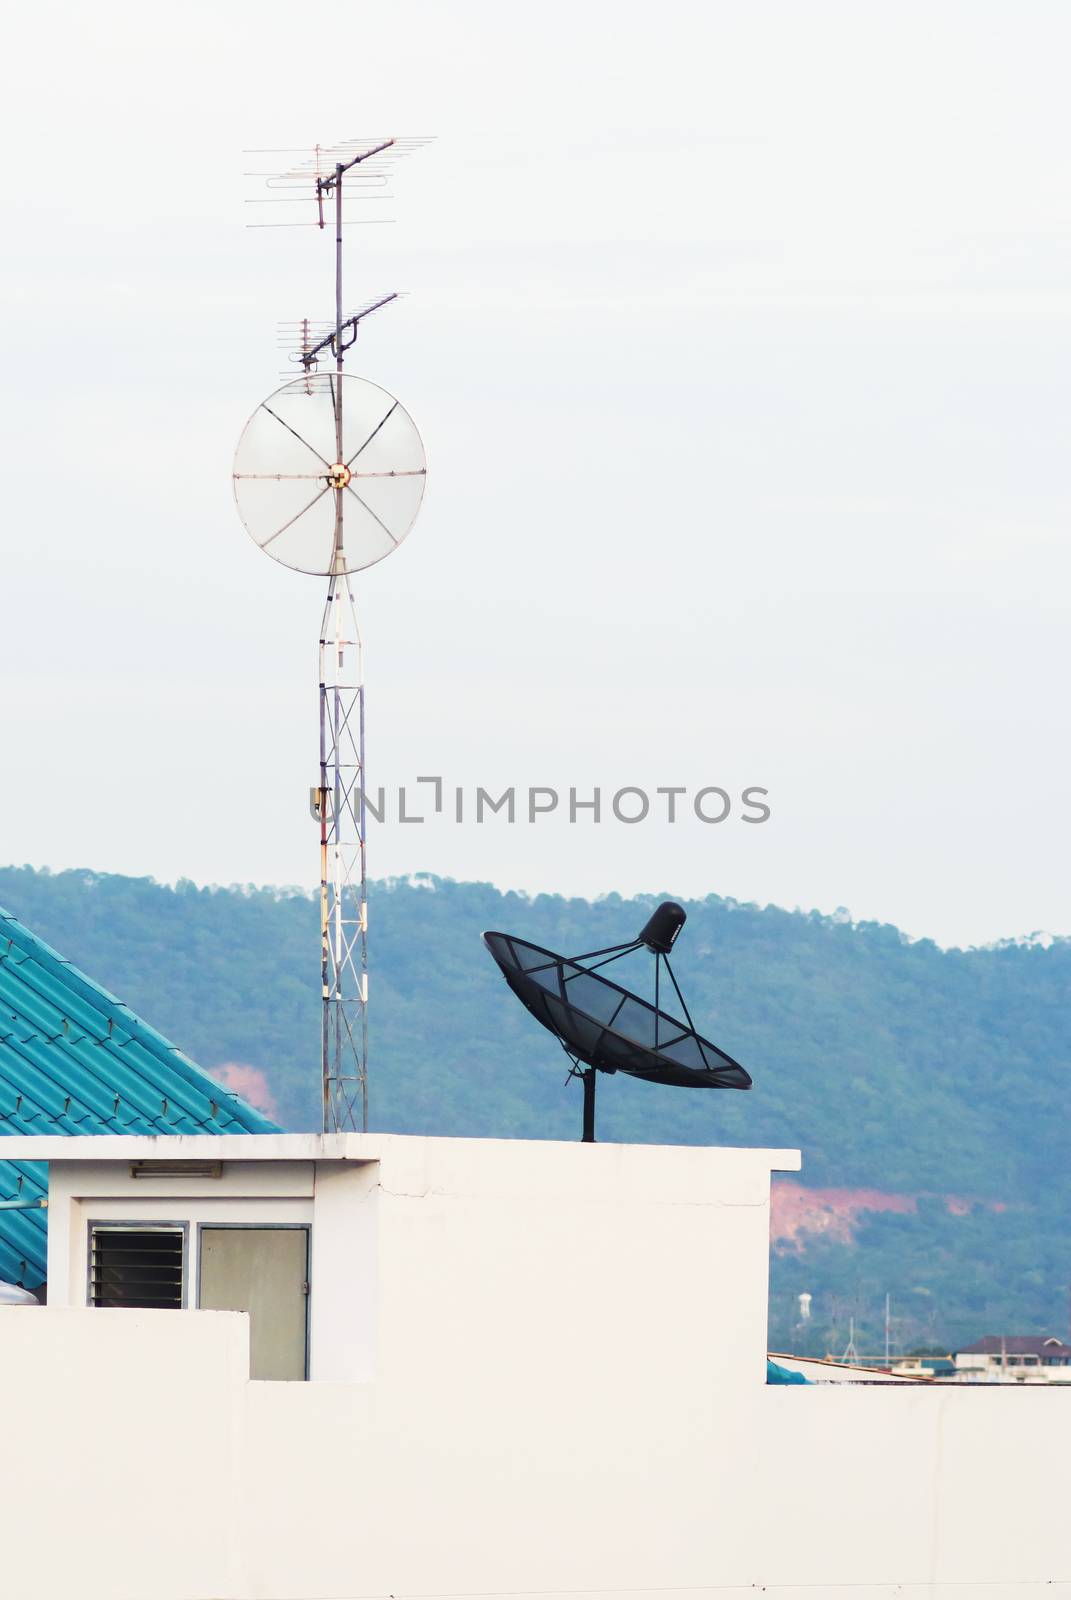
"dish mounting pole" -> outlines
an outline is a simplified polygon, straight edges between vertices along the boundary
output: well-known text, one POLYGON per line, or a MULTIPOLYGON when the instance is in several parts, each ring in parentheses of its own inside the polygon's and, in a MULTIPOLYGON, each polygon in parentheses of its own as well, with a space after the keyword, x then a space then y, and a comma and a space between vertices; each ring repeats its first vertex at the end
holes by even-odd
POLYGON ((582 1142, 595 1142, 595 1105, 596 1071, 592 1066, 580 1073, 583 1087, 583 1107, 582 1142))
POLYGON ((335 330, 331 341, 337 374, 333 387, 336 451, 332 485, 335 501, 334 569, 329 577, 319 643, 319 729, 320 783, 317 809, 320 828, 321 985, 322 989, 322 1101, 324 1133, 368 1129, 368 1013, 366 822, 365 791, 365 710, 363 652, 352 591, 343 556, 344 500, 348 478, 344 452, 342 377, 345 353, 356 334, 355 325, 348 340, 343 338, 343 178, 351 168, 392 146, 390 139, 344 163, 336 162, 333 173, 315 180, 319 227, 325 227, 325 202, 333 193, 335 224, 335 330))

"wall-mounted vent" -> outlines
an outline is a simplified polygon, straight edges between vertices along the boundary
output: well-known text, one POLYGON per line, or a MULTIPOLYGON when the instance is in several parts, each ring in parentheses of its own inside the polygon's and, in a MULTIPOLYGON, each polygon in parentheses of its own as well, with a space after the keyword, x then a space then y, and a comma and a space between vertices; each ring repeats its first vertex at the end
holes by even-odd
POLYGON ((130 1165, 130 1176, 135 1179, 164 1178, 195 1178, 218 1179, 222 1177, 222 1161, 169 1160, 146 1159, 132 1161, 130 1165))
POLYGON ((117 1228, 109 1226, 95 1226, 91 1229, 89 1298, 92 1305, 102 1307, 159 1308, 182 1308, 183 1302, 185 1236, 182 1228, 117 1228))

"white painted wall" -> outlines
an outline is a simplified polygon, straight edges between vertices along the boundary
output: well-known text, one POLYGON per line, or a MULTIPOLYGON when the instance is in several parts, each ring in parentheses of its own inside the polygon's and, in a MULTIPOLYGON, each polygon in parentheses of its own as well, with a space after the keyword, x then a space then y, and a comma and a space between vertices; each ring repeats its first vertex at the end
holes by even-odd
POLYGON ((1066 1391, 909 1386, 767 1388, 764 1381, 770 1167, 794 1168, 793 1153, 396 1139, 378 1141, 374 1166, 322 1155, 313 1179, 314 1292, 325 1320, 345 1327, 322 1351, 323 1370, 362 1370, 361 1382, 249 1383, 241 1317, 232 1314, 0 1308, 0 1369, 7 1377, 5 1490, 0 1505, 7 1593, 43 1600, 346 1600, 374 1596, 736 1597, 762 1586, 787 1600, 952 1594, 957 1600, 1071 1596, 1063 1459, 1066 1391))
POLYGON ((176 1600, 240 1594, 242 1554, 232 1523, 243 1502, 244 1397, 248 1391, 248 1319, 236 1314, 0 1307, 0 1371, 3 1375, 2 1475, 0 1493, 0 1591, 6 1600, 50 1600, 123 1596, 125 1600, 176 1600))

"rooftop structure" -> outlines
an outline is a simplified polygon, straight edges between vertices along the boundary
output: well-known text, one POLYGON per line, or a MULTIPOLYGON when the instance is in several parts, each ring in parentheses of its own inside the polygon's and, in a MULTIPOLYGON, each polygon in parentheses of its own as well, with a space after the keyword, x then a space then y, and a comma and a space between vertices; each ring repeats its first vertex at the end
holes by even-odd
MULTIPOLYGON (((651 1197, 650 1244, 636 1231, 633 1249, 663 1248, 697 1227, 710 1234, 707 1250, 731 1250, 743 1228, 751 1236, 762 1284, 745 1337, 751 1369, 760 1380, 765 1373, 764 1321, 770 1171, 799 1164, 796 1152, 676 1150, 608 1146, 585 1164, 571 1146, 539 1142, 417 1139, 386 1135, 281 1134, 274 1136, 60 1139, 4 1141, 10 1159, 40 1150, 50 1164, 49 1308, 244 1310, 250 1317, 253 1377, 367 1382, 375 1369, 369 1319, 388 1245, 402 1247, 411 1200, 468 1193, 466 1273, 476 1251, 501 1287, 509 1276, 497 1213, 536 1208, 538 1219, 575 1232, 574 1250, 596 1252, 601 1232, 611 1242, 622 1224, 599 1220, 601 1208, 634 1193, 651 1197), (732 1209, 733 1197, 747 1194, 752 1210, 732 1209), (693 1218, 680 1213, 679 1206, 697 1208, 693 1218)), ((412 1281, 393 1286, 420 1303, 430 1262, 410 1261, 412 1281)), ((538 1274, 548 1284, 573 1280, 574 1264, 540 1260, 538 1274)), ((392 1326, 391 1341, 423 1339, 426 1332, 392 1326)))

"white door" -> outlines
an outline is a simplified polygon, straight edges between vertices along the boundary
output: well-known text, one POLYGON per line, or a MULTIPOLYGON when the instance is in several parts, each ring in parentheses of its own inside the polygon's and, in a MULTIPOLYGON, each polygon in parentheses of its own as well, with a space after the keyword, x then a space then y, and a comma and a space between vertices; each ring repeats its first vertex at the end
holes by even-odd
POLYGON ((307 1375, 308 1228, 302 1227, 204 1227, 200 1231, 199 1305, 203 1309, 248 1311, 251 1321, 251 1377, 255 1379, 304 1379, 307 1375))

